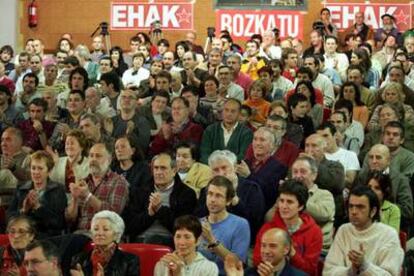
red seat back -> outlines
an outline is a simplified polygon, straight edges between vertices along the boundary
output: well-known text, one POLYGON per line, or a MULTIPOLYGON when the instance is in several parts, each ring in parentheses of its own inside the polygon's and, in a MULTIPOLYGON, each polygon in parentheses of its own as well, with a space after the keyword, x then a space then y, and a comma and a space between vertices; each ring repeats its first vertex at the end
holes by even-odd
POLYGON ((399 237, 401 246, 405 253, 406 249, 407 237, 407 233, 406 233, 402 231, 399 232, 399 237))
POLYGON ((8 234, 0 234, 0 246, 5 246, 9 245, 10 241, 9 240, 8 234))
POLYGON ((172 251, 169 247, 161 245, 148 244, 136 243, 119 243, 119 248, 124 251, 135 255, 139 257, 140 263, 140 276, 152 276, 153 274, 156 263, 166 254, 172 252, 172 251))

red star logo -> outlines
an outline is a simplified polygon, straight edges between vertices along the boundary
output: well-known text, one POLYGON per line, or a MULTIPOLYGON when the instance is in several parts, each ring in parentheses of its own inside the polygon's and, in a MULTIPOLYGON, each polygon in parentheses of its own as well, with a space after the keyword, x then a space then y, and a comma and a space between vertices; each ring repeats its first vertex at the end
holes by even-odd
POLYGON ((179 19, 178 20, 179 24, 180 23, 184 22, 191 23, 190 21, 192 14, 188 12, 187 11, 185 8, 182 8, 180 12, 177 12, 177 15, 179 19))
POLYGON ((408 26, 409 26, 409 24, 408 20, 410 16, 407 14, 405 14, 403 10, 400 10, 398 14, 394 14, 394 16, 396 19, 396 24, 401 28, 403 25, 408 26))

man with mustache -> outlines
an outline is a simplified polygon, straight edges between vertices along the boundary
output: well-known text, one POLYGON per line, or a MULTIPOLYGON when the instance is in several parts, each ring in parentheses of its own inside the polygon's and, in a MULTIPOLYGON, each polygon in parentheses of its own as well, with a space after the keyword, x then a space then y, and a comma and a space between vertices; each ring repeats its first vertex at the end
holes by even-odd
POLYGON ((105 144, 101 143, 97 143, 89 150, 89 175, 84 179, 78 180, 74 183, 70 183, 69 189, 72 197, 66 210, 66 219, 69 224, 77 224, 73 226, 74 230, 86 230, 90 229, 90 224, 94 214, 103 210, 110 210, 120 214, 126 205, 129 194, 128 183, 125 178, 110 170, 111 159, 112 153, 109 147, 105 144))

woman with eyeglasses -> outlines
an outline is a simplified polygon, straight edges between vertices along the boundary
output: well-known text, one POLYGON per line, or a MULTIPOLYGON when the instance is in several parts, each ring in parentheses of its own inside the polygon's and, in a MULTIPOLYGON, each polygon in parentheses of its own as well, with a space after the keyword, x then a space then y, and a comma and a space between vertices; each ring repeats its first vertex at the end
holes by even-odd
POLYGON ((33 241, 36 235, 35 222, 28 217, 23 215, 19 215, 10 219, 7 226, 7 231, 10 244, 6 246, 0 248, 0 275, 16 275, 24 276, 28 274, 23 264, 24 255, 25 249, 29 243, 33 241))

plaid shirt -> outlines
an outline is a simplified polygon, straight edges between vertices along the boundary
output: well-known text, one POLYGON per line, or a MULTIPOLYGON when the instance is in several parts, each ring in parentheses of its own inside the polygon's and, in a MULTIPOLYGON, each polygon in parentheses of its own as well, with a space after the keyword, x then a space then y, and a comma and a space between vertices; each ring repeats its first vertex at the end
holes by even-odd
POLYGON ((121 214, 123 210, 127 203, 129 196, 129 185, 125 178, 122 176, 109 170, 101 181, 101 182, 96 185, 94 183, 91 174, 85 180, 89 188, 89 191, 102 202, 101 208, 98 210, 93 209, 91 206, 86 203, 80 205, 79 210, 79 220, 77 230, 89 230, 91 221, 94 215, 98 212, 104 210, 110 210, 115 212, 121 214))

